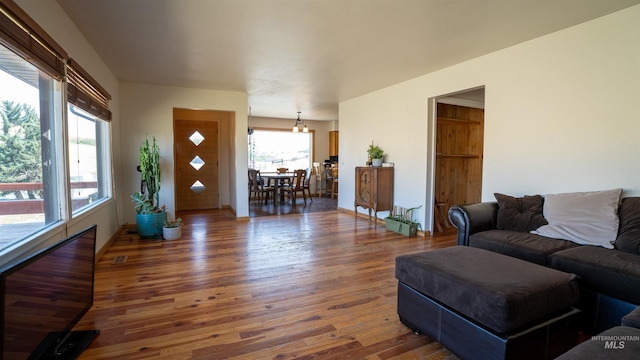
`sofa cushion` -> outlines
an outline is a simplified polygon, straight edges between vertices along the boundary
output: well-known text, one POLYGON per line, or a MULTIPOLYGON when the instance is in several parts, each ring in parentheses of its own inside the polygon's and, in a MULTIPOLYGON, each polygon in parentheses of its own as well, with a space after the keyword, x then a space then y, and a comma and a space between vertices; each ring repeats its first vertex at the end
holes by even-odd
POLYGON ((638 307, 637 307, 631 312, 626 315, 622 318, 621 325, 626 326, 634 327, 640 329, 640 306, 638 307))
POLYGON ((522 260, 488 251, 461 246, 456 246, 448 248, 397 257, 395 274, 397 279, 403 283, 489 328, 503 334, 531 324, 568 307, 578 301, 579 292, 574 275, 530 263, 522 260))
POLYGON ((618 235, 614 245, 615 248, 624 251, 637 254, 640 254, 640 197, 629 197, 623 199, 619 208, 619 222, 620 220, 618 235))
POLYGON ((633 254, 617 250, 593 246, 581 246, 575 248, 567 249, 549 255, 549 265, 556 269, 577 274, 581 285, 591 290, 635 304, 640 304, 640 259, 640 255, 633 254))
POLYGON ((619 223, 618 210, 622 188, 602 191, 565 193, 546 195, 543 208, 543 213, 549 224, 532 231, 536 234, 549 237, 573 241, 579 244, 600 246, 612 249, 617 236, 619 223))
POLYGON ((640 329, 624 326, 618 326, 607 330, 597 335, 573 348, 556 359, 557 360, 582 360, 587 359, 591 360, 630 359, 637 359, 640 352, 640 341, 635 340, 640 336, 640 329))
POLYGON ((526 196, 517 198, 512 196, 496 193, 494 195, 499 206, 497 217, 497 229, 527 232, 538 228, 543 225, 548 224, 543 215, 543 199, 541 195, 526 196))
POLYGON ((525 260, 541 265, 547 265, 547 257, 552 253, 566 249, 581 246, 577 244, 569 241, 549 238, 534 234, 504 230, 490 230, 473 234, 469 236, 469 246, 484 249, 525 260))

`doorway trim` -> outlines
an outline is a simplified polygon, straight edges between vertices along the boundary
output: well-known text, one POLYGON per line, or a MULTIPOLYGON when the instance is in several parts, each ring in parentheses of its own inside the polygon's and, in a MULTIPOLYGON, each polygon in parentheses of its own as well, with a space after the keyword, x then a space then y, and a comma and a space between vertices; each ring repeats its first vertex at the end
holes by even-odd
POLYGON ((427 99, 427 139, 429 146, 427 146, 427 183, 426 200, 425 223, 426 228, 433 236, 435 227, 435 190, 436 183, 435 179, 436 173, 436 155, 437 123, 437 103, 443 103, 453 105, 485 109, 486 87, 484 85, 432 97, 427 99), (483 90, 482 102, 475 99, 465 98, 465 95, 479 90, 483 90))

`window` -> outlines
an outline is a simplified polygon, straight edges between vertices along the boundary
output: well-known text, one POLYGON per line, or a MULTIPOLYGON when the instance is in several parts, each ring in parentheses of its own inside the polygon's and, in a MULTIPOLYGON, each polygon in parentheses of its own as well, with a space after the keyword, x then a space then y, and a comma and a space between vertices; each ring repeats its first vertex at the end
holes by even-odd
POLYGON ((54 224, 61 224, 94 206, 110 196, 111 177, 109 140, 111 113, 109 106, 110 95, 36 23, 14 1, 0 1, 0 256, 0 266, 12 256, 35 247, 28 242, 45 238, 54 224), (65 103, 63 89, 66 94, 67 106, 65 103))
POLYGON ((24 60, 0 44, 0 115, 2 123, 0 129, 0 252, 48 226, 63 220, 63 210, 60 199, 64 199, 63 183, 58 159, 62 159, 61 144, 61 83, 24 60))
POLYGON ((75 215, 91 207, 97 202, 109 196, 108 186, 109 152, 106 148, 108 136, 108 123, 97 119, 92 115, 68 103, 68 131, 69 171, 72 214, 75 215))
POLYGON ((249 168, 260 170, 262 172, 276 172, 277 168, 287 168, 290 170, 311 168, 312 162, 313 136, 313 132, 305 133, 294 133, 290 131, 270 130, 261 130, 255 129, 249 136, 249 168))

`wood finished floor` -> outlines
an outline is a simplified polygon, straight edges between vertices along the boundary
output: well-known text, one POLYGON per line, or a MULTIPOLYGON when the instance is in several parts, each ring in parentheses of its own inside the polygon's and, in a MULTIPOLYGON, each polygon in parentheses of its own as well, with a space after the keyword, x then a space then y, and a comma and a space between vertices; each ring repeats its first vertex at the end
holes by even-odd
POLYGON ((238 222, 225 210, 181 215, 185 222, 182 239, 173 241, 142 240, 124 231, 96 265, 94 306, 79 323, 75 330, 100 329, 101 333, 79 359, 435 359, 457 359, 452 354, 427 336, 414 334, 399 322, 396 311, 397 283, 394 277, 395 256, 455 245, 454 233, 432 237, 407 237, 386 231, 382 225, 376 228, 361 217, 356 223, 353 215, 335 211, 252 218, 249 222, 238 222), (119 256, 128 256, 126 263, 114 265, 113 260, 119 256))
POLYGON ((306 206, 300 194, 294 204, 289 198, 282 202, 278 201, 276 205, 272 200, 264 204, 258 200, 252 199, 249 203, 249 217, 253 218, 256 217, 280 215, 297 214, 337 210, 337 198, 332 199, 327 196, 308 198, 306 206))

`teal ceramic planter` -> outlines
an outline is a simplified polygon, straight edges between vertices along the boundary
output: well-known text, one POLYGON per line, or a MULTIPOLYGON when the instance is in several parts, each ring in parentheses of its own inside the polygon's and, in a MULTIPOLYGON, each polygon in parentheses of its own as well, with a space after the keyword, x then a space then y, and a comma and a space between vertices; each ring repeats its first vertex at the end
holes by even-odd
POLYGON ((150 238, 161 237, 163 233, 163 227, 166 222, 167 212, 157 212, 159 213, 145 214, 136 214, 136 220, 138 231, 138 235, 143 238, 150 238))

